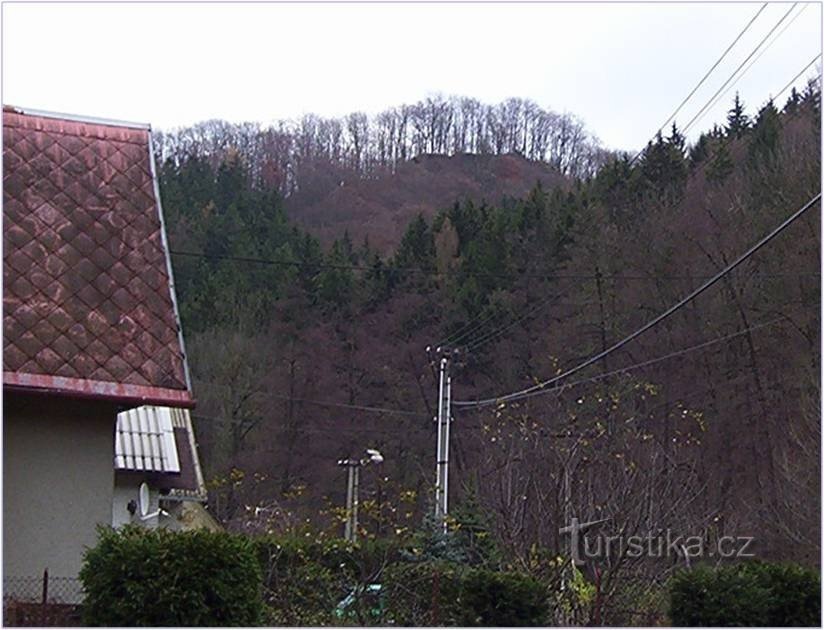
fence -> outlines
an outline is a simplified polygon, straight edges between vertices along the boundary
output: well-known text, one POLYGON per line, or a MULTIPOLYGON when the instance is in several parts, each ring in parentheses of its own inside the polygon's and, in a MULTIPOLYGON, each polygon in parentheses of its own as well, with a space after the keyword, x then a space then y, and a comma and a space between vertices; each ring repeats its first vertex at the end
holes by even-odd
POLYGON ((31 627, 58 626, 81 626, 80 609, 83 598, 82 584, 77 578, 57 577, 50 577, 47 570, 40 577, 21 576, 3 576, 3 626, 31 627))

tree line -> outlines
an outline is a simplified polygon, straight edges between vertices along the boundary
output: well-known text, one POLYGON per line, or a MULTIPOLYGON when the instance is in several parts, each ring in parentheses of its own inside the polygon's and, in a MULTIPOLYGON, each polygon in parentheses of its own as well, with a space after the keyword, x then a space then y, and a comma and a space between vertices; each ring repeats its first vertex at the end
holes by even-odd
POLYGON ((159 160, 181 160, 197 156, 207 160, 215 169, 230 151, 237 151, 251 168, 250 175, 254 185, 265 188, 276 188, 281 195, 288 196, 300 189, 304 180, 314 169, 333 167, 339 169, 342 177, 352 174, 363 177, 394 170, 398 164, 421 154, 451 155, 464 153, 497 155, 516 153, 528 159, 546 162, 561 173, 574 177, 585 177, 594 173, 610 154, 573 114, 558 114, 527 99, 511 98, 494 105, 485 104, 473 98, 435 95, 412 104, 393 107, 372 116, 359 111, 340 118, 325 118, 311 113, 292 121, 282 120, 267 126, 256 123, 236 124, 213 119, 190 127, 155 134, 159 160))

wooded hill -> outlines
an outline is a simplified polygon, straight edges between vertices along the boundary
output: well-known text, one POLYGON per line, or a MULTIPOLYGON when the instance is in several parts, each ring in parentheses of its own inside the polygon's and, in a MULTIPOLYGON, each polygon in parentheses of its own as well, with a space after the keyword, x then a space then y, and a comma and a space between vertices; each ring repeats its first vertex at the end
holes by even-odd
POLYGON ((391 108, 372 117, 356 112, 339 119, 306 115, 295 121, 280 121, 272 125, 232 124, 215 120, 157 135, 159 159, 180 164, 192 157, 205 161, 214 172, 234 153, 243 163, 251 187, 278 191, 290 218, 319 237, 326 246, 347 231, 359 243, 368 236, 372 245, 386 256, 397 246, 407 224, 418 212, 429 218, 458 199, 498 201, 503 196, 523 197, 538 181, 547 188, 557 185, 562 176, 583 177, 593 174, 610 156, 575 116, 545 110, 530 100, 512 98, 495 105, 485 105, 472 98, 433 96, 413 104, 391 108))
MULTIPOLYGON (((165 142, 160 177, 178 293, 198 406, 195 415, 203 463, 212 484, 211 509, 230 526, 247 530, 299 528, 304 523, 337 532, 346 480, 336 461, 375 446, 385 455, 385 464, 362 472, 361 521, 365 536, 407 536, 430 508, 434 474, 436 381, 425 348, 446 342, 463 350, 453 376, 454 399, 465 401, 501 395, 549 378, 614 343, 672 305, 745 251, 820 191, 820 93, 813 85, 778 109, 770 102, 750 119, 737 99, 723 128, 718 126, 689 148, 676 126, 654 140, 636 161, 620 155, 597 168, 577 172, 548 162, 545 183, 520 194, 538 160, 508 156, 511 146, 479 156, 427 157, 408 164, 396 148, 384 174, 350 168, 344 185, 302 204, 306 218, 284 209, 303 192, 264 177, 266 165, 215 125, 213 140, 222 150, 165 142), (453 163, 482 169, 468 185, 448 182, 453 163), (394 250, 391 224, 412 214, 418 190, 422 214, 409 219, 394 250), (364 216, 370 229, 368 241, 352 237, 364 216), (518 184, 509 189, 504 171, 519 168, 518 184), (465 198, 443 201, 440 191, 465 198), (403 208, 387 218, 382 208, 403 208)), ((452 433, 452 503, 483 514, 498 546, 526 567, 535 544, 563 553, 558 530, 567 508, 581 519, 609 518, 609 529, 645 535, 665 528, 714 540, 723 535, 753 536, 758 555, 815 564, 819 556, 820 215, 817 205, 774 241, 685 308, 557 390, 506 405, 456 409, 452 433)))

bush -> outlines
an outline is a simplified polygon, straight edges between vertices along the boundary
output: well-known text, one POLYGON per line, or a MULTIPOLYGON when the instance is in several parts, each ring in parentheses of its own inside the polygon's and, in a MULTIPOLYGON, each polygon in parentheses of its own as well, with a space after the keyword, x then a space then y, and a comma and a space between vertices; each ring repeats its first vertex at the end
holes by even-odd
MULTIPOLYGON (((383 566, 397 558, 397 550, 392 544, 381 541, 366 541, 353 545, 340 539, 316 539, 304 535, 263 536, 253 540, 263 573, 264 597, 267 608, 267 622, 272 625, 309 626, 341 624, 335 614, 336 606, 351 592, 370 583, 378 582, 383 566)), ((355 616, 362 614, 359 602, 355 602, 355 616)), ((363 625, 367 619, 356 619, 363 625)))
POLYGON ((670 616, 674 626, 820 626, 820 575, 813 571, 792 565, 752 562, 716 568, 701 567, 676 574, 670 585, 670 616))
POLYGON ((135 526, 128 526, 122 529, 100 528, 98 545, 86 551, 80 576, 86 595, 84 605, 84 624, 92 626, 252 626, 262 620, 261 573, 251 542, 242 537, 206 531, 174 532, 162 529, 149 530, 135 526))
POLYGON ((546 587, 527 575, 511 572, 501 572, 469 567, 448 563, 397 563, 384 571, 383 582, 386 594, 387 620, 397 625, 486 626, 543 626, 549 619, 546 587))
POLYGON ((547 592, 545 586, 526 575, 510 572, 498 572, 482 569, 473 569, 466 572, 462 585, 463 604, 467 614, 464 618, 465 625, 486 626, 531 626, 544 625, 548 620, 547 592))

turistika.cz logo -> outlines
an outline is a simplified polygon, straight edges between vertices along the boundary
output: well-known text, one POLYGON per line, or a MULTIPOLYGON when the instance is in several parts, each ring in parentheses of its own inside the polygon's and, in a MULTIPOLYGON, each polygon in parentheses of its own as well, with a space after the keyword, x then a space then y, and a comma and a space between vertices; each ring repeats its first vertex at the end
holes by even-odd
POLYGON ((704 536, 677 534, 668 529, 641 535, 588 535, 587 531, 609 519, 581 522, 576 518, 570 518, 570 525, 560 528, 559 533, 569 535, 570 555, 576 565, 581 567, 588 560, 625 557, 630 558, 660 558, 677 557, 689 559, 698 558, 750 558, 755 556, 751 548, 755 537, 743 536, 722 536, 710 543, 704 536))

